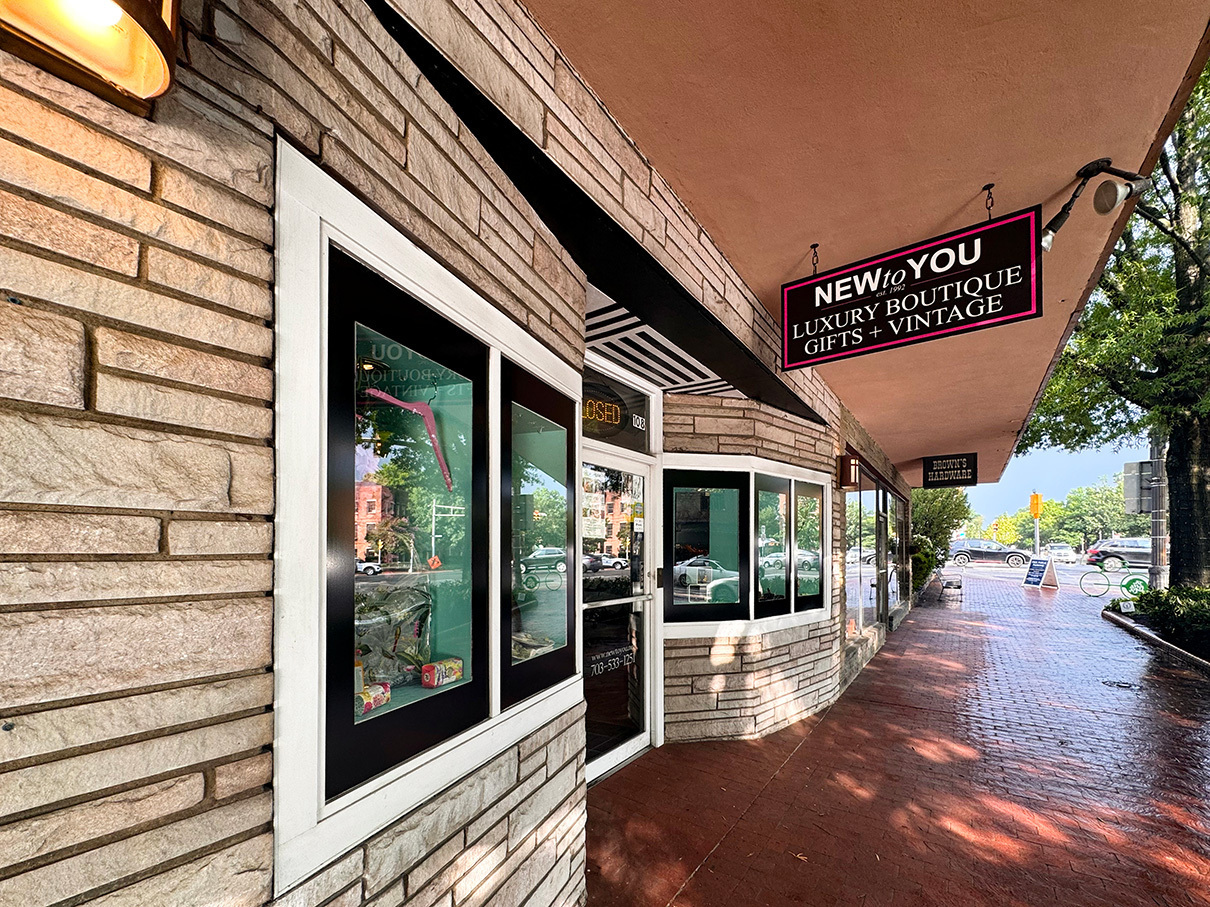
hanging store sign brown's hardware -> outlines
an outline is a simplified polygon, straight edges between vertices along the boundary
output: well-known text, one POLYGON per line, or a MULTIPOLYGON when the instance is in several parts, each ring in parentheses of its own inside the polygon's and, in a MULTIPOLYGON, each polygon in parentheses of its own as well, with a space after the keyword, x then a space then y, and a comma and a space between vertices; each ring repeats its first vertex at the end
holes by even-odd
POLYGON ((1042 264, 1040 250, 1040 205, 783 285, 783 367, 786 371, 1042 316, 1042 264))
POLYGON ((922 488, 959 487, 975 485, 978 481, 977 472, 977 453, 966 453, 923 458, 923 471, 922 488))

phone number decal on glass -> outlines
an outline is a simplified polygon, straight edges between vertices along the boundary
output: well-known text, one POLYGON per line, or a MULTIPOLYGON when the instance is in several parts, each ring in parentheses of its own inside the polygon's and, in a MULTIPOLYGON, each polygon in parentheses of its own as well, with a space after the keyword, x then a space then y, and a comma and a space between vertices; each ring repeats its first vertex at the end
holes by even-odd
POLYGON ((626 646, 593 655, 588 667, 589 676, 595 676, 632 665, 636 662, 637 654, 633 648, 626 646))

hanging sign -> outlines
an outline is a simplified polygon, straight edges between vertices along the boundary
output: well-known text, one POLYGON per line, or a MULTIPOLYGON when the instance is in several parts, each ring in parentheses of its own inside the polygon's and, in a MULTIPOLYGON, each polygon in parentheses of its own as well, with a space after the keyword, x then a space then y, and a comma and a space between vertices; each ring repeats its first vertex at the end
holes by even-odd
POLYGON ((977 453, 967 453, 923 458, 922 488, 963 487, 977 484, 977 453))
POLYGON ((1059 589, 1059 583, 1053 559, 1049 558, 1032 558, 1022 584, 1025 587, 1059 589))
POLYGON ((1042 268, 1040 244, 1040 205, 784 285, 783 286, 783 368, 789 370, 1042 316, 1042 268))

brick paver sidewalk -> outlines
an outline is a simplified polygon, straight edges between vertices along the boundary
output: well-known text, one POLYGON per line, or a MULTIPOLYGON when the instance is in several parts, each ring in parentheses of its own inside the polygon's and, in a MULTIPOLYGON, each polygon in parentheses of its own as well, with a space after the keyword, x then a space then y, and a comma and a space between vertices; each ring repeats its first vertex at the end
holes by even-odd
POLYGON ((1099 618, 1100 602, 1073 592, 1039 592, 969 570, 962 609, 918 608, 830 711, 761 741, 664 746, 593 787, 588 795, 589 905, 745 907, 752 905, 994 905, 998 907, 1210 905, 1210 680, 1099 618))

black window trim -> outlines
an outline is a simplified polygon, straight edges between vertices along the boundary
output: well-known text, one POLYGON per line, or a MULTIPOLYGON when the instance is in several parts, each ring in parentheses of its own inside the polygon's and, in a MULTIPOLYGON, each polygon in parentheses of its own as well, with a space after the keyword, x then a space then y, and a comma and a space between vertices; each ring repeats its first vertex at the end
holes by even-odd
POLYGON ((752 531, 751 506, 751 472, 735 470, 701 470, 669 468, 663 472, 664 554, 665 573, 664 590, 664 621, 676 623, 702 621, 751 620, 752 531), (682 487, 715 487, 723 489, 736 489, 739 493, 739 558, 738 569, 739 603, 730 603, 679 605, 674 603, 675 529, 674 493, 678 485, 682 487))

